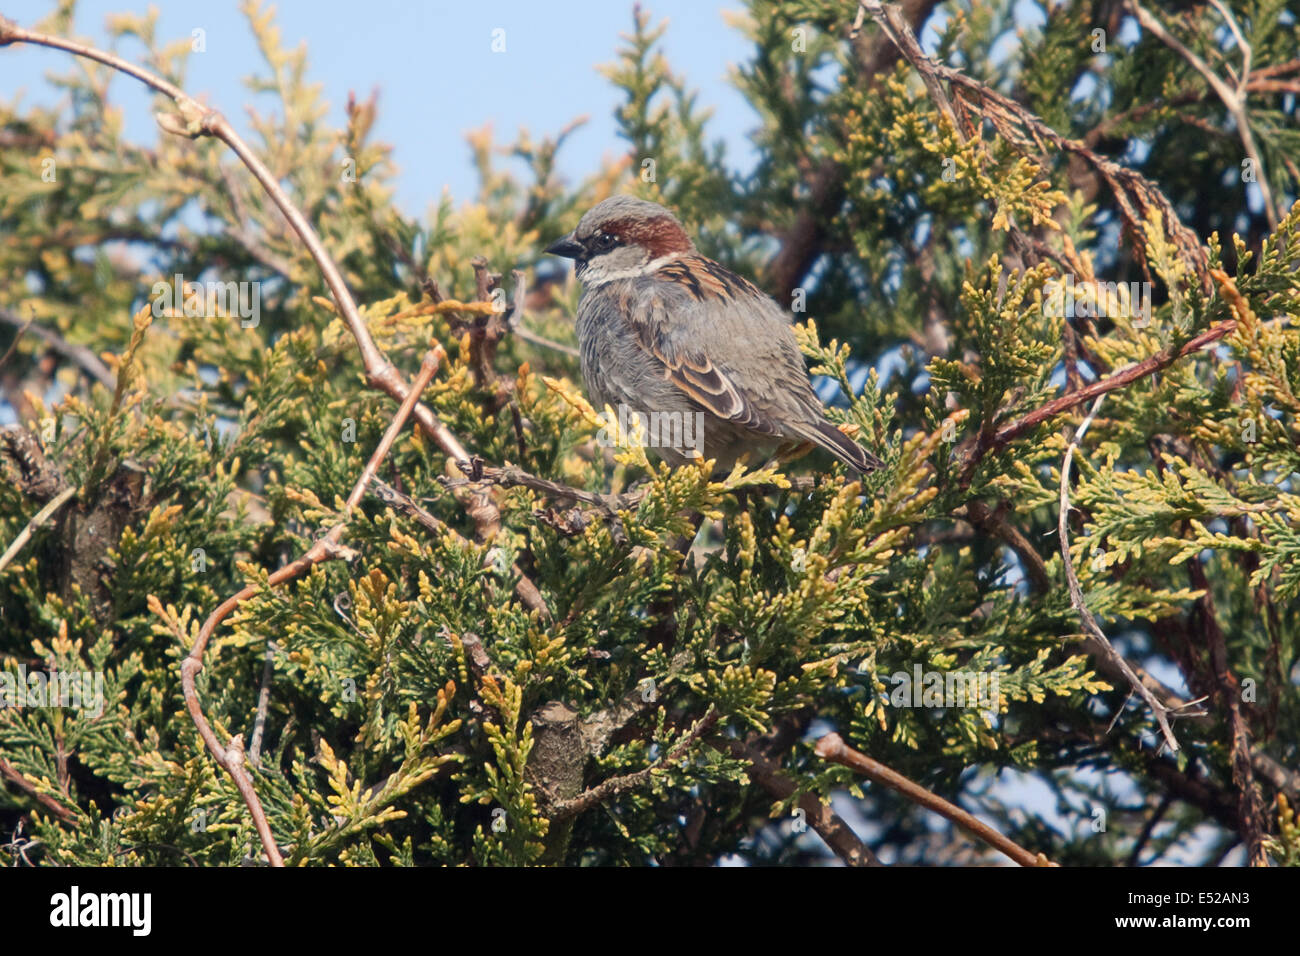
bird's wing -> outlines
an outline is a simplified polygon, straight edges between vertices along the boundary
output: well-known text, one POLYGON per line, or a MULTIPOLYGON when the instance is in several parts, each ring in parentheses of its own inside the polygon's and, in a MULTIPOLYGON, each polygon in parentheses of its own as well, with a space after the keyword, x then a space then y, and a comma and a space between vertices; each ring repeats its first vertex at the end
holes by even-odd
POLYGON ((711 414, 744 428, 783 438, 789 432, 779 424, 793 412, 795 417, 821 417, 788 321, 775 304, 752 284, 702 256, 681 257, 658 270, 654 281, 639 282, 637 307, 623 312, 639 319, 631 321, 641 346, 663 366, 663 377, 711 414), (742 363, 735 358, 743 353, 749 359, 742 363), (790 404, 801 406, 780 414, 790 404))
POLYGON ((776 303, 749 282, 701 255, 679 258, 659 269, 654 278, 638 282, 636 307, 620 311, 625 315, 641 318, 632 320, 640 345, 662 365, 664 377, 706 411, 740 427, 771 436, 814 443, 862 473, 879 466, 880 462, 828 422, 813 390, 787 314, 776 303))

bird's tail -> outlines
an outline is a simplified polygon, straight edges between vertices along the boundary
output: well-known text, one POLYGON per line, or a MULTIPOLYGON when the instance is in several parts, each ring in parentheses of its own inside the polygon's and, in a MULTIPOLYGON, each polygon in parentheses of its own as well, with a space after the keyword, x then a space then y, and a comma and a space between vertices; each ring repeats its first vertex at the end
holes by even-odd
POLYGON ((883 467, 883 461, 847 436, 828 421, 823 420, 815 423, 800 424, 797 428, 799 435, 826 451, 852 469, 862 475, 883 467))

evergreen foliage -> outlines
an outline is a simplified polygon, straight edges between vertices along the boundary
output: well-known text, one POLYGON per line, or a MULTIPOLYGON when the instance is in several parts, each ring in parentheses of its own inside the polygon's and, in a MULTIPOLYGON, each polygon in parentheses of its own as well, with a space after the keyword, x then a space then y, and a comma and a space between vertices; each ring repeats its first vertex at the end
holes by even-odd
MULTIPOLYGON (((1097 156, 1141 173, 1197 243, 1130 179, 1120 191, 1100 168, 949 83, 956 127, 870 15, 850 37, 858 6, 847 0, 750 0, 734 24, 753 44, 733 78, 757 113, 755 168, 738 174, 710 135, 708 112, 658 49, 666 25, 639 10, 605 77, 620 90, 625 156, 576 185, 555 173, 564 138, 471 139, 480 194, 416 220, 393 206, 389 149, 371 138, 376 102, 349 102, 346 128, 330 129, 303 50, 285 50, 269 10, 245 4, 266 65, 247 85, 275 102, 253 114, 252 146, 322 238, 384 354, 410 380, 433 341, 447 354, 422 401, 487 468, 482 478, 408 423, 355 511, 345 503, 398 406, 369 382, 359 351, 309 252, 244 165, 219 140, 160 134, 147 146, 126 141, 109 90, 132 79, 69 57, 58 110, 0 102, 0 389, 18 423, 0 432, 0 550, 61 492, 69 495, 0 570, 0 671, 103 674, 103 708, 0 707, 0 830, 13 864, 230 865, 265 859, 248 806, 201 740, 182 695, 181 666, 207 617, 244 586, 257 590, 216 628, 197 678, 198 701, 222 743, 242 734, 253 785, 288 865, 710 864, 725 860, 951 863, 1004 860, 913 802, 814 752, 825 732, 986 819, 1030 852, 1064 864, 1300 860, 1294 811, 1300 764, 1300 233, 1298 13, 1281 0, 1225 0, 1251 51, 1248 64, 1218 5, 1146 5, 1197 58, 1244 91, 1262 178, 1280 212, 1271 223, 1231 114, 1193 65, 1110 0, 1045 7, 1038 27, 1019 29, 1011 2, 903 2, 902 16, 951 65, 1097 156), (755 279, 792 311, 811 370, 836 399, 830 416, 887 462, 859 483, 819 454, 713 480, 702 469, 669 470, 640 448, 603 449, 570 346, 579 286, 540 251, 598 199, 623 190, 674 207, 704 253, 755 279), (1163 743, 1153 712, 1099 652, 1070 598, 1057 527, 1063 458, 1091 402, 1018 425, 1059 396, 1154 358, 1155 366, 1106 396, 1074 455, 1068 549, 1090 612, 1171 711, 1178 752, 1163 743), (187 281, 256 282, 260 321, 152 306, 177 273, 187 281), (915 670, 997 677, 992 706, 910 706, 894 677, 915 670), (276 587, 268 579, 342 521, 344 554, 276 587), (492 472, 505 466, 591 494, 578 502, 492 472), (1079 305, 1100 280, 1125 284, 1090 315, 1079 305), (1126 290, 1148 281, 1150 314, 1126 290), (501 156, 524 161, 526 177, 502 171, 501 156)), ((160 44, 150 16, 112 19, 120 54, 183 87, 188 44, 160 44)), ((75 36, 71 3, 33 30, 75 36)))

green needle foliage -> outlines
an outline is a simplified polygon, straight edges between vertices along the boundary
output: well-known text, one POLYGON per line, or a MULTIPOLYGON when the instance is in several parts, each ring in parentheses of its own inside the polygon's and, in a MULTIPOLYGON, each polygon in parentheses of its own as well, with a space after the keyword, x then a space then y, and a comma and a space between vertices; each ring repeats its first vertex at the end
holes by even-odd
MULTIPOLYGON (((303 50, 284 49, 270 12, 245 5, 264 60, 249 144, 323 239, 378 346, 409 382, 434 341, 448 353, 423 401, 476 458, 578 490, 566 497, 536 482, 469 480, 429 434, 408 423, 353 510, 345 504, 398 407, 372 384, 315 261, 249 172, 221 142, 160 133, 149 145, 127 142, 109 92, 132 79, 79 59, 50 80, 67 94, 57 110, 0 102, 0 407, 14 424, 0 432, 0 588, 0 840, 12 865, 233 865, 267 859, 237 784, 203 744, 182 692, 181 665, 209 614, 244 587, 254 592, 216 626, 197 678, 197 702, 221 742, 237 748, 288 865, 674 865, 831 862, 874 854, 887 863, 975 863, 1005 859, 915 803, 815 754, 825 732, 986 819, 1029 851, 1068 865, 1300 861, 1295 812, 1300 733, 1300 242, 1297 17, 1282 1, 1226 4, 1252 51, 1249 61, 1214 7, 1149 8, 1189 51, 1246 95, 1254 158, 1228 110, 1189 60, 1146 30, 1121 35, 1124 11, 1101 1, 1050 7, 1027 28, 1008 2, 903 3, 901 12, 932 53, 1025 110, 1016 118, 950 83, 940 104, 869 16, 853 37, 854 2, 750 0, 732 25, 753 43, 733 79, 758 114, 753 168, 737 173, 712 137, 708 110, 659 49, 667 25, 638 10, 605 77, 619 90, 624 155, 576 185, 555 172, 564 138, 470 136, 481 190, 414 220, 393 205, 389 148, 371 138, 376 102, 349 102, 345 129, 330 129, 303 50), (714 479, 698 468, 668 469, 640 447, 603 448, 571 347, 579 286, 540 251, 598 199, 628 191, 673 206, 706 254, 757 280, 789 309, 811 370, 836 397, 829 417, 887 462, 860 482, 817 453, 714 479), (1088 611, 1170 712, 1177 753, 1071 599, 1058 531, 1062 461, 1092 403, 1082 399, 1033 417, 1054 399, 1144 362, 1143 373, 1110 389, 1076 450, 1068 494, 1068 552, 1088 611), (156 306, 177 274, 186 282, 249 283, 245 298, 156 306), (282 584, 269 581, 341 522, 343 552, 282 584), (50 674, 91 676, 83 706, 31 696, 50 674), (831 795, 851 796, 856 837, 827 827, 831 795), (1117 182, 1088 157, 1136 168, 1150 187, 1117 182), (1025 124, 1028 116, 1088 152, 1071 151, 1025 124)), ((119 16, 109 24, 123 55, 183 87, 188 44, 159 44, 151 17, 119 16)), ((74 37, 71 3, 33 30, 74 37)))

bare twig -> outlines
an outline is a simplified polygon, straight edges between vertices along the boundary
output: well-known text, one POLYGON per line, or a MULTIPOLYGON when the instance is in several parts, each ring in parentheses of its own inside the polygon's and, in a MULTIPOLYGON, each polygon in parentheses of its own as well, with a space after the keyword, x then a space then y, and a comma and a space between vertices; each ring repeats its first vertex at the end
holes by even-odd
POLYGON ((78 812, 65 806, 49 795, 39 791, 37 787, 8 762, 0 757, 0 776, 28 794, 53 815, 64 823, 74 823, 78 818, 78 812))
MULTIPOLYGON (((3 356, 0 356, 0 368, 2 368, 9 360, 17 349, 22 337, 32 325, 34 321, 34 316, 22 322, 22 324, 18 327, 13 339, 3 356)), ((7 318, 7 314, 3 317, 7 318)))
POLYGON ((1156 808, 1146 819, 1135 841, 1127 862, 1128 867, 1139 867, 1142 853, 1158 825, 1173 804, 1174 798, 1173 794, 1167 792, 1162 795, 1156 808))
POLYGON ((514 334, 525 341, 538 346, 559 352, 573 358, 579 358, 580 354, 576 348, 548 339, 520 324, 513 329, 514 334))
POLYGON ((74 486, 69 486, 63 490, 37 513, 18 534, 0 558, 0 571, 4 570, 31 538, 35 531, 50 521, 57 512, 76 494, 78 489, 74 486))
POLYGON ((1270 230, 1275 231, 1278 225, 1277 209, 1255 140, 1246 110, 1247 84, 1250 77, 1251 49, 1228 10, 1217 0, 1209 0, 1223 18, 1236 39, 1243 56, 1242 76, 1237 79, 1237 89, 1232 89, 1195 53, 1169 32, 1159 20, 1136 0, 1126 0, 1126 4, 1144 28, 1183 59, 1204 78, 1232 116, 1244 149, 1254 168, 1270 230))
POLYGON ((894 790, 910 800, 943 816, 950 821, 1006 855, 1022 866, 1054 866, 1044 854, 1031 853, 968 812, 942 798, 876 760, 847 746, 838 733, 830 733, 818 740, 815 751, 820 758, 851 768, 876 783, 894 790))
POLYGON ((899 8, 895 5, 882 3, 877 0, 862 0, 854 30, 859 29, 863 9, 870 13, 880 28, 902 54, 918 68, 928 92, 955 132, 961 135, 963 128, 959 122, 952 104, 939 82, 938 71, 931 69, 920 69, 917 61, 927 59, 923 53, 910 26, 905 21, 899 8))
POLYGON ((472 459, 458 463, 461 471, 467 475, 467 479, 441 479, 451 489, 467 484, 480 483, 505 487, 525 487, 553 498, 572 500, 591 505, 612 515, 637 506, 644 496, 644 490, 619 494, 605 494, 592 492, 544 479, 513 466, 495 467, 484 465, 480 459, 472 459))
POLYGON ((1086 630, 1098 644, 1104 655, 1126 678, 1134 690, 1147 704, 1155 716, 1166 743, 1174 752, 1180 748, 1168 721, 1169 711, 1143 682, 1113 646, 1088 608, 1071 559, 1068 534, 1069 486, 1071 467, 1074 452, 1104 400, 1105 393, 1099 395, 1068 447, 1061 468, 1058 523, 1059 541, 1071 603, 1080 617, 1086 630))
MULTIPOLYGON (((222 621, 245 601, 262 589, 252 584, 242 589, 215 609, 204 623, 181 667, 183 693, 191 716, 209 750, 221 766, 230 774, 249 809, 271 866, 283 866, 283 860, 245 765, 245 755, 242 735, 235 735, 224 747, 202 712, 194 679, 203 666, 203 654, 213 634, 222 621)), ((350 556, 350 551, 338 544, 353 512, 359 503, 367 487, 436 370, 444 353, 437 345, 426 356, 416 380, 357 481, 345 504, 343 519, 321 538, 300 558, 286 565, 269 576, 267 586, 271 588, 299 577, 324 560, 350 556)), ((163 617, 160 603, 151 598, 150 606, 163 617)))

